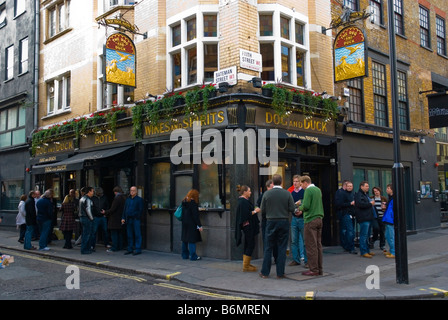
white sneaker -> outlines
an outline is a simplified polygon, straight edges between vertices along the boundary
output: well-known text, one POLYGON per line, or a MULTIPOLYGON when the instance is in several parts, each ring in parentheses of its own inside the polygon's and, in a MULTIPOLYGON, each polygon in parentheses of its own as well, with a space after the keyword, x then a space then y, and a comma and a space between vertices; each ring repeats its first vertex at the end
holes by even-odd
POLYGON ((39 249, 39 251, 48 251, 51 249, 48 247, 44 247, 46 248, 39 249))

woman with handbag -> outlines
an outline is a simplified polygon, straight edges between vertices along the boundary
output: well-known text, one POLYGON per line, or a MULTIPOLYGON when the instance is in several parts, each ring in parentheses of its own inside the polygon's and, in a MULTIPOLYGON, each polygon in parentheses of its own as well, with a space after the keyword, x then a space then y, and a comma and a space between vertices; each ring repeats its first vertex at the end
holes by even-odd
POLYGON ((259 231, 259 220, 257 214, 261 210, 258 208, 254 209, 254 206, 249 199, 251 195, 251 190, 247 185, 239 186, 238 184, 237 189, 240 195, 237 206, 236 213, 236 225, 235 234, 237 247, 241 244, 241 230, 244 234, 243 268, 243 272, 247 271, 252 272, 257 271, 256 267, 250 264, 251 260, 251 257, 255 247, 255 238, 259 231))
POLYGON ((196 253, 196 243, 202 241, 201 234, 199 233, 203 231, 202 225, 199 218, 199 193, 196 189, 191 189, 183 200, 182 203, 182 231, 181 235, 182 247, 182 258, 186 259, 190 258, 193 262, 202 259, 196 253))

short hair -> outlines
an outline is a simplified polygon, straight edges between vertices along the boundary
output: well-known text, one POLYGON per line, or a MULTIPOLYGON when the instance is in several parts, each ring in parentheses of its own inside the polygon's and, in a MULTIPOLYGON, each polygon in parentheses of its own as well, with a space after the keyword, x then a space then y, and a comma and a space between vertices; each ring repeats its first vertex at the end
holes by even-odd
POLYGON ((123 191, 121 187, 120 186, 116 186, 113 188, 113 192, 123 193, 123 191))
POLYGON ((363 185, 368 184, 368 181, 363 181, 360 183, 360 187, 365 186, 363 185))
POLYGON ((268 179, 270 180, 267 180, 265 184, 266 188, 268 188, 272 183, 273 185, 273 180, 272 179, 268 179))
POLYGON ((26 201, 27 197, 27 195, 26 194, 22 194, 20 198, 20 201, 26 201))
POLYGON ((301 176, 299 175, 294 175, 293 177, 293 181, 294 179, 298 179, 300 183, 301 176))
POLYGON ((309 184, 311 183, 311 178, 308 176, 306 175, 301 177, 301 181, 302 183, 305 182, 309 184))
POLYGON ((34 196, 35 192, 34 190, 31 190, 28 195, 29 198, 32 198, 34 196))
POLYGON ((86 195, 88 193, 92 190, 95 190, 93 189, 95 188, 91 187, 87 186, 89 187, 84 187, 84 191, 86 195))
POLYGON ((279 174, 274 174, 272 178, 273 182, 275 186, 278 186, 282 184, 282 176, 279 174))

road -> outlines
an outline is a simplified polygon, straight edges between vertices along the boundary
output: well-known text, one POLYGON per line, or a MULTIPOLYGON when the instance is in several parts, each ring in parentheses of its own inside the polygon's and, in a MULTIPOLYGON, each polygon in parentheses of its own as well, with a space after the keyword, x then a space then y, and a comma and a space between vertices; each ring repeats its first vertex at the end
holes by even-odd
POLYGON ((8 254, 14 257, 15 262, 0 271, 0 281, 1 285, 0 300, 233 300, 256 299, 258 297, 206 289, 184 284, 174 280, 169 281, 153 278, 147 275, 142 275, 89 266, 43 256, 10 250, 2 250, 2 254, 8 254))

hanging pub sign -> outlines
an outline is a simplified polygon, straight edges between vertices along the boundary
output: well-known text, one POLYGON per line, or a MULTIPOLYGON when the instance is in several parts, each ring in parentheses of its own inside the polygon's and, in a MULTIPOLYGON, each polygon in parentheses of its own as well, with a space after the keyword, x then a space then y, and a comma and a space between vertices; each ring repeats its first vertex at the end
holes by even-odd
POLYGON ((136 87, 136 50, 133 42, 127 35, 120 33, 115 33, 107 38, 105 49, 105 72, 106 82, 118 84, 127 86, 136 87))
POLYGON ((353 26, 349 26, 340 31, 336 37, 334 44, 334 76, 335 82, 343 81, 355 78, 367 76, 367 46, 364 34, 362 30, 353 26))
POLYGON ((443 93, 439 93, 427 95, 428 100, 429 122, 429 126, 431 129, 435 128, 448 127, 448 96, 444 91, 443 93))

